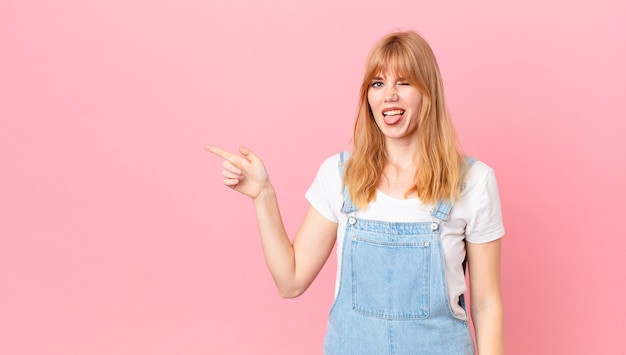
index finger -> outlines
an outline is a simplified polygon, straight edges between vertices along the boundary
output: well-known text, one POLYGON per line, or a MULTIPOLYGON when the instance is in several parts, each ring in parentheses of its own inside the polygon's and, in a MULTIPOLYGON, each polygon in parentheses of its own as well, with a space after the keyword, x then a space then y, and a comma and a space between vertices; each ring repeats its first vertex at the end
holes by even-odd
POLYGON ((218 147, 210 145, 205 145, 205 149, 212 153, 232 162, 238 159, 240 157, 239 156, 224 150, 218 147))

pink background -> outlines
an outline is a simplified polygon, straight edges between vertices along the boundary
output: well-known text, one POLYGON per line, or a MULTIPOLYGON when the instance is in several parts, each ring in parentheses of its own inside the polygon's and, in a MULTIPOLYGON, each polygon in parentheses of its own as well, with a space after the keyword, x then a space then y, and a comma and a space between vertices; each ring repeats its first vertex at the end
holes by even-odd
POLYGON ((251 203, 221 185, 220 161, 202 149, 206 142, 234 150, 241 143, 261 154, 276 185, 288 231, 295 232, 306 208, 304 193, 323 159, 349 146, 362 67, 369 48, 384 34, 395 29, 416 29, 430 41, 439 59, 449 102, 465 151, 484 160, 497 170, 507 233, 503 246, 503 294, 506 310, 506 345, 508 354, 626 354, 625 250, 626 144, 626 4, 623 0, 603 1, 342 1, 300 2, 283 0, 247 1, 58 0, 54 1, 1 0, 0 15, 0 354, 320 354, 327 313, 333 298, 335 261, 333 256, 308 292, 296 300, 279 299, 262 257, 251 203))

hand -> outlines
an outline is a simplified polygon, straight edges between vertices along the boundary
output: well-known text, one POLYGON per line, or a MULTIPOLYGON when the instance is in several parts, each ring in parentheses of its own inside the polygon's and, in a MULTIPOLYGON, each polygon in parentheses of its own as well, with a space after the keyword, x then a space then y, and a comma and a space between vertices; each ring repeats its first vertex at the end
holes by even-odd
POLYGON ((255 200, 260 195, 263 190, 271 186, 267 172, 260 158, 258 157, 248 149, 243 147, 239 147, 240 156, 211 145, 206 145, 205 149, 225 159, 222 165, 223 167, 222 173, 225 185, 255 200))

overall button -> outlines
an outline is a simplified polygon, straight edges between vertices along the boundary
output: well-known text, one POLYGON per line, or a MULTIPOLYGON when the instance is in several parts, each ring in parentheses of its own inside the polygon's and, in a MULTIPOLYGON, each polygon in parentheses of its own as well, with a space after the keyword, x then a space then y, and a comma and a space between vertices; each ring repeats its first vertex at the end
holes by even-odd
POLYGON ((354 225, 356 222, 356 218, 352 217, 351 216, 348 220, 348 222, 350 225, 354 225))
POLYGON ((434 221, 431 225, 431 229, 434 231, 436 231, 439 227, 440 226, 436 223, 434 221))

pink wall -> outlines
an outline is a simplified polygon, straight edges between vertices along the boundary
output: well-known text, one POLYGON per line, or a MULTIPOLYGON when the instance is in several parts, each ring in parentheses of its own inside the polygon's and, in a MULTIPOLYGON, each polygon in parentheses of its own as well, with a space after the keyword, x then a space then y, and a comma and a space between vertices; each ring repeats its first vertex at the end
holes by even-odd
POLYGON ((0 354, 319 354, 334 283, 334 263, 332 259, 308 292, 298 300, 280 300, 262 259, 251 203, 221 186, 219 160, 201 149, 206 142, 232 149, 243 143, 263 157, 278 191, 288 231, 295 232, 306 206, 303 195, 323 158, 348 146, 363 62, 371 45, 382 35, 396 28, 418 30, 430 41, 440 60, 450 106, 465 150, 492 165, 498 173, 507 233, 504 243, 503 293, 506 304, 506 341, 509 354, 624 354, 626 237, 623 227, 626 169, 626 6, 622 0, 592 1, 350 1, 295 2, 291 1, 158 1, 1 0, 0 9, 0 354))

